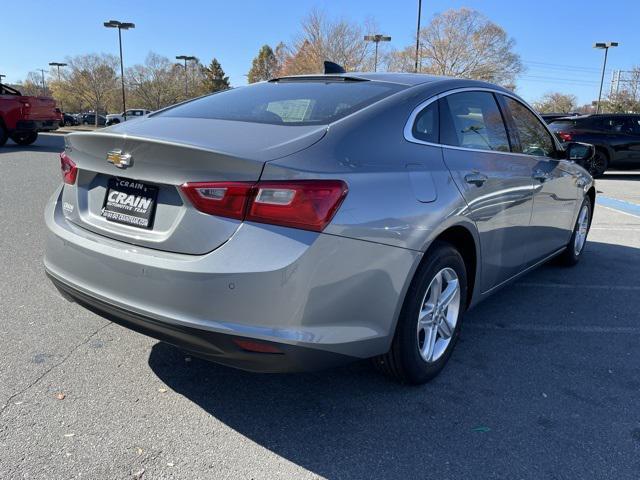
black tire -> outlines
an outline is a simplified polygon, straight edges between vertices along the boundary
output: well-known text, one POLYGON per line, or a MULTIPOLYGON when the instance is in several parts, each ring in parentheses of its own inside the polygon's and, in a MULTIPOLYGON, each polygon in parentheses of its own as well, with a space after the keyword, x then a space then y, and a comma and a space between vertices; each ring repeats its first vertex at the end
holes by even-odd
POLYGON ((11 139, 17 144, 23 146, 27 146, 33 144, 37 140, 38 136, 38 132, 28 132, 24 133, 12 134, 11 139))
POLYGON ((467 303, 467 280, 465 264, 461 255, 453 246, 444 242, 435 242, 428 252, 425 260, 418 269, 407 292, 399 318, 391 348, 386 354, 374 358, 373 363, 381 372, 402 383, 415 384, 423 384, 437 376, 447 362, 458 339, 462 322, 462 317, 467 303), (436 360, 429 362, 425 361, 420 353, 421 341, 418 320, 426 295, 435 276, 444 269, 452 269, 457 276, 459 288, 459 305, 455 327, 443 352, 436 360))
POLYGON ((2 122, 0 120, 0 147, 4 145, 6 142, 8 138, 8 133, 2 122))
POLYGON ((593 213, 593 206, 590 197, 585 197, 579 211, 570 240, 566 248, 558 257, 558 264, 569 267, 576 265, 580 260, 582 258, 587 239, 588 234, 591 224, 593 213), (576 238, 579 234, 581 223, 581 214, 585 208, 587 209, 586 216, 587 221, 586 230, 584 234, 584 239, 579 248, 576 247, 576 238))
POLYGON ((595 153, 592 159, 587 162, 586 168, 589 172, 593 178, 598 178, 602 177, 605 172, 608 168, 609 164, 609 158, 608 153, 604 150, 600 148, 596 148, 595 153))

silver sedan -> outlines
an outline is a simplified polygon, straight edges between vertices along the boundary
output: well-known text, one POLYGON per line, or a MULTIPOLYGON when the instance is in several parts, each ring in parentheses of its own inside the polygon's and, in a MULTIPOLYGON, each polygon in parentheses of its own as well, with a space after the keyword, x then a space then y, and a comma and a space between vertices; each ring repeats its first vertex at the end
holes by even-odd
POLYGON ((48 232, 45 271, 64 296, 120 324, 222 364, 262 372, 309 370, 370 357, 381 370, 406 383, 422 383, 434 377, 448 361, 460 332, 463 313, 507 283, 555 256, 568 266, 577 263, 583 251, 595 203, 594 181, 579 164, 594 154, 591 145, 559 143, 525 101, 503 88, 482 82, 413 74, 352 73, 280 78, 200 98, 98 132, 69 134, 61 158, 62 182, 45 209, 48 232))

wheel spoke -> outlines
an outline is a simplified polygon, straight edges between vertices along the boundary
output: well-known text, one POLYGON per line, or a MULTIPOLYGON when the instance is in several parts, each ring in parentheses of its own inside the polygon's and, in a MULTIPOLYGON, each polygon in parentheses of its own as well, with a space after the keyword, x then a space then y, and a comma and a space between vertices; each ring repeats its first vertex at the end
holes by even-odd
POLYGON ((452 330, 452 326, 450 325, 448 321, 447 316, 446 315, 439 324, 438 327, 438 331, 441 337, 445 339, 447 339, 451 337, 453 332, 452 330))
POLYGON ((425 336, 423 348, 423 358, 427 361, 431 361, 433 356, 434 350, 435 345, 437 337, 437 327, 435 324, 428 328, 425 329, 425 336))
POLYGON ((446 288, 441 294, 439 300, 439 304, 442 309, 446 309, 455 297, 458 291, 459 284, 457 279, 451 279, 447 284, 446 288))

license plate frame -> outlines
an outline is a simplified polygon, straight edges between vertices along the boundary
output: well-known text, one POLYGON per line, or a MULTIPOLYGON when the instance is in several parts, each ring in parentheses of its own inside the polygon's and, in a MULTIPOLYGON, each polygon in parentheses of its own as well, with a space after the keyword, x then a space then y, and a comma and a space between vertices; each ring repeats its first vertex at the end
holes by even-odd
POLYGON ((101 216, 108 221, 142 229, 153 229, 159 187, 135 180, 117 177, 110 177, 108 181, 101 212, 101 216))

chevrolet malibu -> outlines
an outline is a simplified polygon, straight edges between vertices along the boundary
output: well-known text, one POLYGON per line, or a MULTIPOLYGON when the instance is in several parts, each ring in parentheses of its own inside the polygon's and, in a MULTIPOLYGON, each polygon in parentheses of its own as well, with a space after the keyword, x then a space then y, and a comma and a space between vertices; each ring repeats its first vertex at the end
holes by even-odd
POLYGON ((48 231, 45 270, 62 295, 113 321, 219 363, 251 371, 278 372, 315 369, 370 357, 382 371, 405 383, 423 383, 438 374, 448 360, 460 334, 463 313, 507 283, 555 256, 567 266, 577 263, 583 252, 595 202, 594 181, 579 164, 593 156, 593 146, 574 143, 560 145, 540 118, 521 98, 500 87, 482 82, 413 74, 349 74, 285 77, 196 99, 98 132, 69 134, 61 158, 62 182, 45 209, 48 231))

